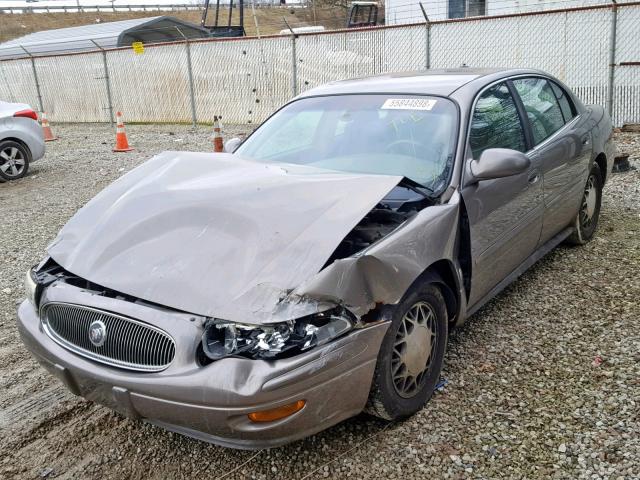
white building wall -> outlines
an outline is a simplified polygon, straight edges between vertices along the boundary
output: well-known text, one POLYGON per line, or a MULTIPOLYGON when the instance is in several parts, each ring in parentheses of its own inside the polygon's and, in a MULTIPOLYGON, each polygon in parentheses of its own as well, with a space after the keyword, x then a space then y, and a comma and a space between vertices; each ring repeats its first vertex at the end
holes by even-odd
MULTIPOLYGON (((612 3, 608 0, 487 0, 487 16, 491 16, 509 14, 560 9, 607 3, 612 3)), ((418 0, 386 0, 385 9, 386 24, 390 25, 423 22, 424 18, 418 0)), ((448 0, 421 0, 428 17, 432 21, 448 19, 448 0)))

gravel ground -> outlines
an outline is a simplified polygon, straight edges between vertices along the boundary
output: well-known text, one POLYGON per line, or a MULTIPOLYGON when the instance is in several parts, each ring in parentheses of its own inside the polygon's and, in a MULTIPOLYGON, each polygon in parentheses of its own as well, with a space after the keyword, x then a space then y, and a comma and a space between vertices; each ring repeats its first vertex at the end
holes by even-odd
MULTIPOLYGON (((0 187, 0 243, 3 253, 0 268, 0 478, 237 478, 276 479, 329 478, 495 478, 640 479, 640 275, 640 169, 613 175, 606 188, 599 231, 595 240, 585 247, 556 249, 451 336, 444 375, 449 384, 420 412, 405 422, 389 425, 363 414, 317 435, 282 448, 252 452, 230 450, 195 441, 140 422, 134 422, 71 395, 31 359, 19 341, 15 323, 15 307, 22 297, 22 273, 40 259, 48 242, 75 211, 109 183, 154 154, 165 149, 211 150, 210 132, 204 128, 194 132, 183 126, 128 126, 129 140, 137 150, 129 154, 112 154, 113 131, 110 127, 90 125, 55 125, 60 141, 48 144, 47 157, 34 165, 28 177, 0 187)), ((620 149, 632 153, 631 164, 640 168, 640 134, 617 134, 620 149)))

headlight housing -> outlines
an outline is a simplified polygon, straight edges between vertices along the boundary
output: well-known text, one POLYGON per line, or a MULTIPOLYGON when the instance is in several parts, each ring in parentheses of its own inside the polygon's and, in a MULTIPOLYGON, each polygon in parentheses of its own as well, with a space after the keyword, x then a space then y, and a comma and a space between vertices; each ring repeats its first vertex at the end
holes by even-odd
POLYGON ((26 273, 24 281, 25 293, 27 298, 35 308, 37 308, 38 292, 39 288, 35 278, 35 273, 33 268, 30 268, 26 273))
POLYGON ((202 340, 202 347, 205 355, 212 361, 231 356, 240 356, 255 359, 265 359, 294 354, 325 344, 352 329, 355 319, 346 311, 342 309, 336 309, 302 318, 298 320, 267 325, 256 325, 236 323, 215 319, 206 322, 202 340))

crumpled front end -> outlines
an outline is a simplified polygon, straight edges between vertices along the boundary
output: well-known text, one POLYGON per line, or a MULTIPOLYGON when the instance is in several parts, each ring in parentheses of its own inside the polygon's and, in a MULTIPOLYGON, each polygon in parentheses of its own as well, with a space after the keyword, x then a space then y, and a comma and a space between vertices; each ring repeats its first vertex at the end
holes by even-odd
POLYGON ((452 257, 457 227, 459 201, 457 194, 446 204, 429 206, 413 213, 393 232, 357 254, 327 262, 351 231, 403 179, 399 177, 339 172, 300 165, 258 163, 227 154, 217 155, 182 152, 165 152, 125 175, 93 199, 72 218, 48 248, 49 255, 64 268, 90 282, 121 293, 186 312, 245 324, 264 324, 299 318, 342 305, 359 317, 379 304, 396 303, 415 279, 431 262, 452 257))
POLYGON ((72 392, 121 412, 203 440, 241 448, 276 446, 314 433, 362 411, 368 397, 379 348, 390 321, 386 305, 394 305, 433 262, 455 259, 460 197, 456 192, 445 205, 423 195, 413 210, 399 213, 380 202, 403 178, 378 175, 347 174, 301 166, 261 165, 226 155, 213 160, 204 154, 166 153, 121 178, 78 212, 48 249, 51 256, 35 269, 38 299, 24 302, 19 309, 19 330, 25 344, 48 370, 57 375, 72 392), (57 319, 48 317, 56 309, 63 312, 57 319), (292 407, 285 416, 269 416, 292 407))

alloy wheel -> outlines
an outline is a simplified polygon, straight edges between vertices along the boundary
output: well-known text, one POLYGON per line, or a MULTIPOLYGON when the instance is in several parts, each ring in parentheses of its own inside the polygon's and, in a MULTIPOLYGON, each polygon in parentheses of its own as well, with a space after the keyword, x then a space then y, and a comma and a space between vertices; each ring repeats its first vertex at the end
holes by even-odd
POLYGON ((7 178, 19 177, 24 171, 26 162, 22 152, 17 147, 9 146, 0 151, 0 170, 7 178))
POLYGON ((437 326, 435 313, 432 306, 428 303, 421 301, 414 304, 403 317, 402 322, 396 334, 391 361, 392 379, 397 394, 404 398, 410 398, 420 391, 422 384, 431 365, 432 357, 436 350, 437 326))

